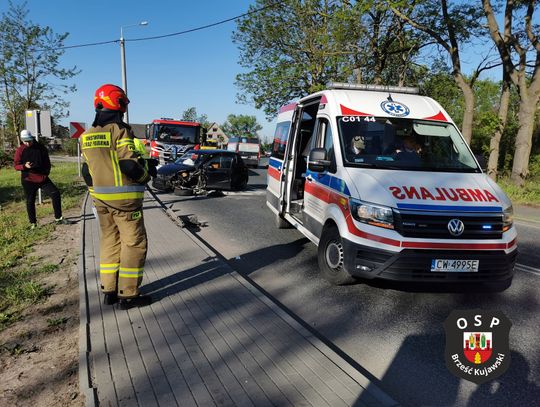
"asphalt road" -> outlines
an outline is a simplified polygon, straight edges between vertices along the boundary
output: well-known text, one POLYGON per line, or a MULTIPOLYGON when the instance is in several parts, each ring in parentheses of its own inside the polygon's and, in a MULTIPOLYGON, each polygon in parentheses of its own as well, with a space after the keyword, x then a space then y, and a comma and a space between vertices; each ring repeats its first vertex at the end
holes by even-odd
POLYGON ((540 323, 540 296, 538 288, 540 280, 540 247, 540 223, 518 221, 520 255, 517 262, 528 268, 517 267, 512 287, 501 293, 478 292, 473 286, 468 292, 438 292, 433 288, 405 287, 387 284, 365 283, 335 288, 318 275, 315 246, 294 229, 279 230, 274 227, 273 216, 265 203, 266 171, 262 168, 251 172, 249 191, 214 196, 185 198, 167 194, 158 195, 181 217, 196 215, 202 227, 192 229, 194 233, 228 260, 237 271, 250 278, 279 303, 347 355, 373 378, 381 388, 402 404, 410 406, 486 406, 537 405, 540 395, 540 349, 537 340, 540 323), (480 386, 457 378, 447 370, 444 360, 445 337, 443 323, 453 309, 502 310, 513 323, 510 336, 512 362, 508 371, 499 378, 480 386))

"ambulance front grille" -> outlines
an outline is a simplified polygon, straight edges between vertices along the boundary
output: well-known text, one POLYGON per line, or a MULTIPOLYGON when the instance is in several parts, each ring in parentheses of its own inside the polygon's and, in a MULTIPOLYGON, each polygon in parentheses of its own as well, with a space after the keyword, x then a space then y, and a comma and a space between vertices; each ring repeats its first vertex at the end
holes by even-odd
POLYGON ((396 210, 394 212, 395 230, 405 237, 443 239, 470 239, 474 240, 495 239, 502 239, 503 218, 502 214, 470 213, 456 213, 424 212, 396 210), (458 219, 462 221, 464 225, 464 232, 459 236, 453 236, 449 230, 448 225, 451 219, 458 219))

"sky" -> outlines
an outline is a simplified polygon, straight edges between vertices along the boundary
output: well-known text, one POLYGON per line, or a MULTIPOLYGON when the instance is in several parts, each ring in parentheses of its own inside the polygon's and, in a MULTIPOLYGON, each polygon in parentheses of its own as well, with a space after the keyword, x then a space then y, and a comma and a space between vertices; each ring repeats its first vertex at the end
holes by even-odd
MULTIPOLYGON (((128 92, 130 100, 129 111, 130 122, 143 124, 162 117, 179 118, 188 107, 195 107, 198 114, 206 114, 210 122, 223 123, 229 114, 254 115, 263 128, 259 134, 263 140, 271 141, 274 130, 275 121, 267 121, 263 112, 250 105, 238 104, 236 96, 239 91, 234 84, 236 75, 243 71, 239 64, 239 49, 232 41, 232 33, 237 26, 234 21, 199 31, 168 38, 130 43, 129 39, 162 35, 207 25, 245 13, 254 0, 153 0, 122 0, 97 2, 85 0, 26 0, 30 20, 42 26, 49 26, 57 33, 70 33, 65 42, 66 46, 114 40, 120 39, 120 28, 148 20, 148 26, 132 26, 124 29, 128 92)), ((58 120, 60 124, 67 125, 72 121, 90 124, 94 118, 93 99, 95 90, 102 84, 111 83, 122 86, 120 48, 118 43, 97 46, 67 49, 60 60, 61 66, 68 67, 77 66, 82 72, 72 80, 78 90, 65 98, 70 102, 69 117, 58 120)), ((480 57, 477 44, 462 56, 463 62, 471 67, 476 66, 480 57)), ((0 14, 8 9, 8 0, 0 0, 0 14)), ((14 4, 22 4, 24 0, 12 0, 14 4)), ((492 70, 488 75, 497 74, 492 70)))
MULTIPOLYGON (((232 41, 232 32, 237 27, 234 21, 200 31, 169 38, 136 42, 127 42, 125 47, 128 94, 131 102, 129 106, 129 119, 131 123, 148 123, 161 117, 180 118, 183 112, 190 107, 196 107, 198 114, 206 114, 210 122, 223 123, 229 114, 254 115, 263 127, 259 135, 264 139, 271 140, 275 124, 266 120, 263 112, 251 106, 236 103, 236 95, 239 91, 234 84, 236 75, 243 70, 238 64, 239 52, 237 47, 232 41)), ((120 27, 148 21, 148 25, 123 28, 125 40, 177 32, 213 23, 245 13, 252 1, 244 0, 172 0, 164 1, 118 0, 114 1, 28 0, 29 18, 34 23, 52 28, 55 33, 70 33, 65 42, 65 46, 120 39, 120 27)), ((60 124, 68 125, 70 121, 91 123, 94 116, 93 98, 95 90, 102 84, 111 83, 122 86, 120 48, 118 43, 66 50, 60 61, 63 67, 77 66, 82 72, 73 79, 78 91, 65 97, 70 103, 70 116, 59 120, 60 124)), ((0 14, 8 9, 8 0, 0 0, 0 14)), ((12 0, 14 4, 22 4, 23 0, 12 0)))

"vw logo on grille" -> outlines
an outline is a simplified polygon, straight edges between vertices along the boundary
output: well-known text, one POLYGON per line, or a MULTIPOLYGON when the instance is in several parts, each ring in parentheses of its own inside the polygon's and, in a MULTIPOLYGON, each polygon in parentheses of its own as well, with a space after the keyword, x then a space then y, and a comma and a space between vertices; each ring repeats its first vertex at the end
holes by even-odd
POLYGON ((451 219, 448 223, 447 228, 451 235, 455 236, 459 236, 463 233, 465 229, 465 225, 464 224, 461 220, 457 219, 451 219))

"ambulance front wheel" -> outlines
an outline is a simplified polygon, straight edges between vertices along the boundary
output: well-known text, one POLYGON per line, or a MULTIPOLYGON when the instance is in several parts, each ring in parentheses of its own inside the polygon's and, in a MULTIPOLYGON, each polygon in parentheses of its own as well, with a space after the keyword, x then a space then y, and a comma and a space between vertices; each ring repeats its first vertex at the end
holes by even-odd
POLYGON ((324 278, 331 283, 335 285, 344 285, 353 283, 356 280, 345 270, 344 263, 344 249, 341 237, 337 228, 338 227, 331 225, 333 226, 327 226, 323 231, 318 248, 318 260, 319 268, 324 278))

